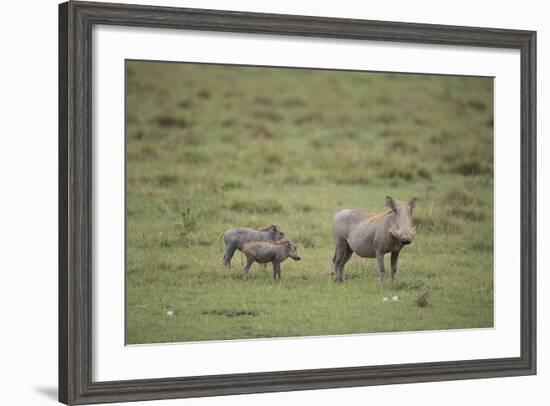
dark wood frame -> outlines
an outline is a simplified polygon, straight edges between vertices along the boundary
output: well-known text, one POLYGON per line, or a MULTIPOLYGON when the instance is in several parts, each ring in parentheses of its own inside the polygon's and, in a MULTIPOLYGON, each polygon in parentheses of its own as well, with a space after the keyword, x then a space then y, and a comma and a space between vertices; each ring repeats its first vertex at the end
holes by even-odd
POLYGON ((494 377, 536 374, 536 32, 526 31, 298 16, 82 2, 68 2, 59 5, 59 401, 68 404, 79 404, 284 391, 494 377), (92 350, 91 329, 92 201, 91 64, 92 28, 94 24, 234 32, 402 42, 519 49, 521 56, 521 356, 509 358, 324 369, 124 381, 93 382, 91 377, 92 350))

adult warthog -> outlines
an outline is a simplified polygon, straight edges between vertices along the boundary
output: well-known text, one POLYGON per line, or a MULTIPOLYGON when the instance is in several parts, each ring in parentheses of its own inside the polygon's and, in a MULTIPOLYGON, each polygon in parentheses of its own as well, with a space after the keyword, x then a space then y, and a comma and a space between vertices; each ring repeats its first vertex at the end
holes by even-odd
POLYGON ((413 225, 413 210, 416 204, 416 198, 412 198, 408 203, 396 201, 392 197, 386 196, 386 205, 388 209, 384 212, 376 214, 368 213, 355 209, 347 209, 337 212, 333 219, 333 233, 335 241, 335 253, 333 259, 333 272, 335 281, 343 282, 343 268, 354 252, 362 258, 377 258, 378 262, 380 281, 383 282, 385 273, 384 260, 384 255, 391 252, 391 277, 392 283, 397 269, 397 265, 399 254, 403 246, 411 244, 415 235, 415 229, 413 225))
POLYGON ((252 241, 277 241, 283 239, 285 236, 284 232, 276 225, 273 224, 266 228, 257 230, 249 228, 233 228, 226 231, 222 237, 226 248, 226 252, 223 259, 224 265, 228 268, 231 264, 231 260, 236 249, 241 251, 246 243, 252 241))

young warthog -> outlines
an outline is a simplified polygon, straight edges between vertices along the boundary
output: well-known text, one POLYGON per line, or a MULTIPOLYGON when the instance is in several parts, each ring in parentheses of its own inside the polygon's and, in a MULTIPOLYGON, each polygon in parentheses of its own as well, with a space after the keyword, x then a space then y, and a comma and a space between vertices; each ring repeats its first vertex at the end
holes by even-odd
POLYGON ((333 259, 333 273, 336 281, 343 282, 343 270, 346 263, 354 252, 362 258, 378 258, 380 281, 383 282, 385 273, 384 260, 384 254, 391 252, 391 278, 393 282, 397 267, 398 256, 404 245, 412 244, 415 234, 415 229, 413 225, 413 212, 416 202, 416 198, 412 198, 408 203, 395 201, 392 197, 386 196, 386 205, 389 209, 384 212, 377 214, 369 214, 356 209, 347 209, 337 212, 333 219, 333 233, 335 241, 335 253, 333 259))
POLYGON ((231 264, 231 260, 236 249, 242 251, 245 244, 251 241, 277 241, 284 238, 285 234, 277 226, 272 224, 271 226, 258 230, 247 228, 233 228, 225 232, 222 237, 226 248, 226 252, 223 259, 224 265, 228 268, 231 264))
POLYGON ((271 262, 273 267, 273 278, 281 280, 281 272, 280 263, 284 261, 289 257, 296 261, 301 259, 298 255, 296 246, 286 239, 282 241, 270 242, 249 242, 244 245, 243 252, 246 257, 246 264, 244 268, 245 278, 248 279, 248 273, 249 269, 254 262, 265 264, 271 262))

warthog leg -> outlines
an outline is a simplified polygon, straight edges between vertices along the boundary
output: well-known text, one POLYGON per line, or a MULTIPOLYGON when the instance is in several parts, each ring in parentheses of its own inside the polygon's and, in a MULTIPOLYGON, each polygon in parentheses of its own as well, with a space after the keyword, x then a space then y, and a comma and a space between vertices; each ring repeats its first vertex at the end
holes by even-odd
POLYGON ((250 258, 247 258, 247 261, 245 266, 243 270, 243 271, 245 275, 245 280, 248 280, 248 273, 251 266, 254 262, 254 259, 250 258))
POLYGON ((272 263, 273 267, 273 276, 274 280, 277 280, 277 277, 280 281, 281 279, 281 272, 280 263, 276 262, 274 262, 272 263))
POLYGON ((399 255, 399 251, 395 251, 391 253, 391 279, 393 285, 395 275, 397 271, 397 264, 399 255))
POLYGON ((224 265, 226 267, 230 267, 231 265, 231 260, 237 247, 233 244, 227 245, 226 252, 223 259, 224 265))
POLYGON ((376 255, 378 261, 379 269, 379 274, 381 286, 383 283, 385 275, 384 254, 383 252, 382 252, 377 252, 376 255))
POLYGON ((339 282, 343 282, 343 270, 345 265, 350 258, 353 252, 345 240, 341 239, 336 241, 336 246, 335 255, 333 259, 334 265, 334 273, 335 281, 339 282))

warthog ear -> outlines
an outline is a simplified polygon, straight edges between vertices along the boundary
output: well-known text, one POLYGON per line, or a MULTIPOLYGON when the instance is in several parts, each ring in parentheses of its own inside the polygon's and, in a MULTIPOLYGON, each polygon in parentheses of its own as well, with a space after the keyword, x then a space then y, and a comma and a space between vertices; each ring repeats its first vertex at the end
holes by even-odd
POLYGON ((410 200, 409 204, 412 210, 413 209, 416 207, 416 202, 417 198, 415 197, 414 197, 410 200))
POLYGON ((393 209, 391 210, 395 210, 395 202, 393 198, 389 196, 385 196, 385 203, 387 207, 393 209))

